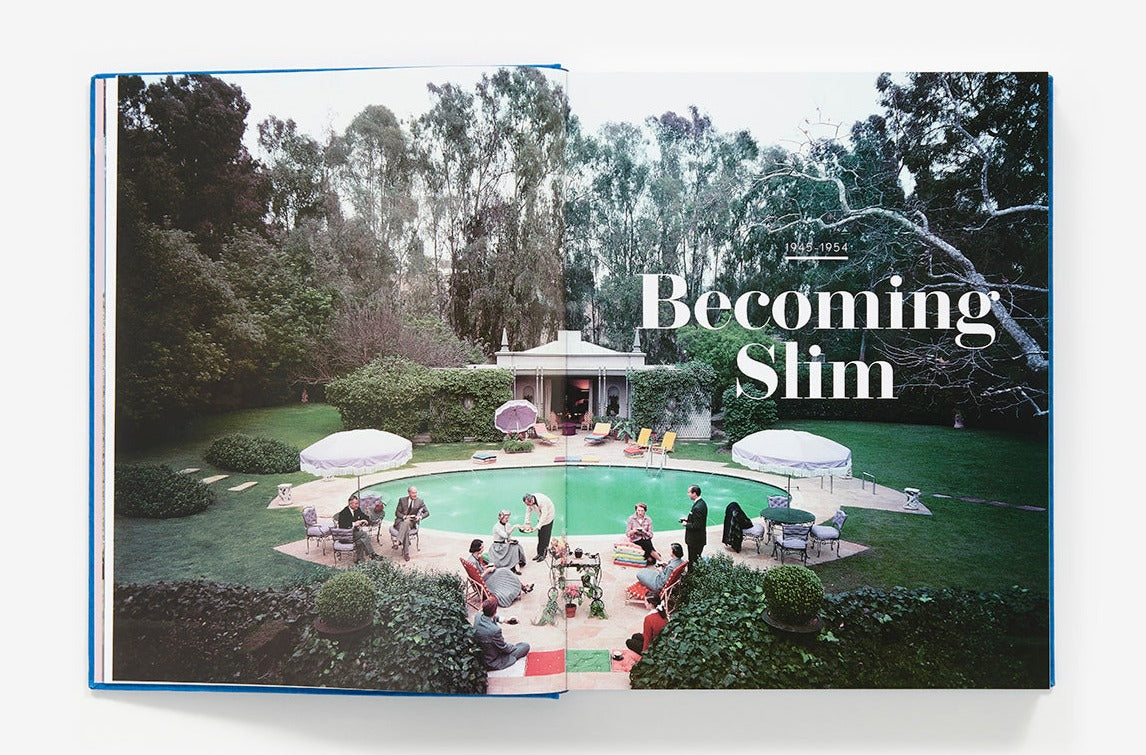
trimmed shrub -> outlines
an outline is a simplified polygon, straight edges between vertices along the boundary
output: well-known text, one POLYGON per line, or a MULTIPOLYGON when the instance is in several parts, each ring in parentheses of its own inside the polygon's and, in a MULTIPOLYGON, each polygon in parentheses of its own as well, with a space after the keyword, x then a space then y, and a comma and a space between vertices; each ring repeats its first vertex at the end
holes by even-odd
POLYGON ((325 583, 317 595, 315 607, 320 620, 333 627, 351 627, 358 626, 370 620, 373 615, 375 599, 374 587, 364 574, 357 572, 343 572, 333 577, 325 583))
POLYGON ((332 381, 327 388, 327 400, 339 410, 344 425, 347 429, 381 427, 404 437, 411 437, 428 431, 435 442, 461 442, 466 436, 485 441, 499 441, 502 433, 493 426, 492 419, 496 408, 512 397, 513 374, 505 369, 486 369, 480 370, 456 368, 431 369, 403 359, 387 358, 372 362, 347 376, 332 381))
POLYGON ((681 585, 680 603, 667 625, 629 675, 633 689, 930 688, 1046 688, 1049 683, 1049 598, 1018 587, 999 593, 973 593, 947 589, 881 590, 867 587, 823 598, 824 628, 817 634, 795 634, 771 628, 762 618, 765 573, 734 564, 729 557, 719 555, 692 566, 681 585))
POLYGON ((813 618, 819 611, 823 603, 824 591, 820 578, 809 568, 799 565, 783 565, 766 570, 763 582, 765 602, 771 616, 781 622, 793 624, 802 624, 813 618))
POLYGON ((215 492, 197 479, 176 473, 166 465, 133 465, 117 465, 115 469, 115 512, 122 516, 157 519, 183 517, 201 512, 216 501, 215 492))
POLYGON ((480 694, 486 691, 486 672, 466 613, 463 582, 454 574, 416 572, 398 568, 389 560, 367 562, 346 573, 361 575, 368 579, 374 590, 375 623, 366 636, 353 639, 328 639, 307 628, 291 660, 285 683, 364 689, 446 694, 480 694))
MULTIPOLYGON (((746 393, 738 397, 733 387, 725 390, 722 397, 723 415, 722 427, 727 436, 727 443, 730 445, 755 432, 763 430, 775 424, 778 420, 777 403, 771 399, 754 400, 746 393)), ((750 386, 747 391, 754 391, 750 386)))
POLYGON ((709 409, 717 376, 711 366, 702 362, 689 362, 667 369, 657 369, 629 372, 628 378, 632 386, 632 398, 631 419, 641 427, 648 427, 660 433, 684 426, 695 412, 709 409))
POLYGON ((212 442, 204 457, 207 462, 223 470, 251 474, 271 474, 296 472, 300 470, 299 449, 277 440, 236 433, 221 437, 212 442))

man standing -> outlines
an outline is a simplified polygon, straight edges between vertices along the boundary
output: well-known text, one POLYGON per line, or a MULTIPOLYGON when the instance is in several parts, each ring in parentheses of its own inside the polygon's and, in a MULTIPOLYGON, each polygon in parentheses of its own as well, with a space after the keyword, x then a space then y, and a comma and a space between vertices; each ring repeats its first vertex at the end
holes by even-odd
MULTIPOLYGON (((497 615, 498 604, 497 598, 486 598, 482 605, 482 610, 475 618, 474 624, 475 640, 481 649, 483 663, 488 670, 498 670, 507 668, 526 656, 530 650, 529 644, 523 642, 512 645, 506 642, 501 629, 498 625, 501 620, 497 615)), ((509 618, 506 623, 517 624, 516 618, 509 618)))
POLYGON ((549 546, 555 514, 555 505, 547 495, 538 493, 527 493, 522 497, 527 509, 524 523, 526 527, 530 526, 531 515, 536 511, 539 517, 537 526, 538 538, 537 554, 532 560, 538 562, 544 561, 547 550, 549 546))
POLYGON ((701 490, 699 486, 693 485, 688 488, 688 496, 693 502, 692 508, 687 516, 680 519, 685 529, 685 541, 688 551, 688 558, 690 565, 697 563, 702 554, 706 541, 707 511, 707 504, 701 496, 701 490))
POLYGON ((399 499, 396 509, 394 527, 396 531, 396 537, 400 544, 404 560, 409 562, 409 538, 410 530, 415 527, 421 520, 429 516, 428 509, 422 499, 418 498, 416 487, 410 486, 407 491, 408 495, 399 499))
POLYGON ((337 515, 337 524, 340 529, 353 529, 353 537, 355 548, 355 562, 357 563, 368 557, 372 559, 379 559, 374 550, 369 531, 370 520, 368 516, 360 510, 360 503, 357 494, 352 494, 348 500, 348 504, 337 515))

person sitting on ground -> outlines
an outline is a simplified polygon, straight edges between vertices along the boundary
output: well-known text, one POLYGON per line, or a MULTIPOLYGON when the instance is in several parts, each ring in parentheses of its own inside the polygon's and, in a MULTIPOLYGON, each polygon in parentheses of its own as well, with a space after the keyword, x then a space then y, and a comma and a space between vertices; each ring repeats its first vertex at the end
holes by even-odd
POLYGON ((655 566, 661 559, 660 554, 656 552, 651 540, 653 533, 653 525, 651 519, 647 515, 647 505, 639 501, 635 506, 634 514, 628 518, 626 528, 626 535, 630 541, 643 549, 647 566, 655 566))
POLYGON ((744 512, 737 502, 733 501, 727 506, 724 519, 722 542, 735 552, 740 553, 743 540, 743 531, 753 527, 752 521, 744 512))
POLYGON ((665 627, 668 619, 660 600, 659 596, 649 593, 646 598, 647 603, 650 609, 643 619, 642 632, 634 633, 626 642, 626 646, 638 655, 643 655, 647 650, 651 642, 665 627))
MULTIPOLYGON (((522 642, 511 645, 504 638, 502 630, 498 625, 502 621, 497 614, 498 601, 490 597, 483 602, 482 611, 475 616, 474 626, 475 640, 481 649, 483 663, 488 670, 498 670, 507 668, 528 655, 530 648, 528 643, 522 642)), ((516 624, 518 619, 510 617, 503 623, 516 624)))
POLYGON ((499 567, 509 567, 517 574, 521 574, 521 570, 526 564, 524 550, 517 540, 511 537, 513 530, 518 529, 521 525, 509 525, 511 512, 507 510, 501 510, 498 514, 498 521, 493 528, 493 540, 489 549, 489 561, 492 566, 499 567))
POLYGON ((374 551, 369 531, 370 519, 360 508, 360 502, 357 494, 352 494, 348 500, 348 504, 336 516, 338 527, 342 529, 353 529, 353 539, 355 547, 355 564, 367 558, 378 560, 380 557, 374 551))
POLYGON ((486 587, 503 607, 510 605, 523 594, 533 590, 534 584, 523 585, 520 579, 510 568, 493 566, 482 554, 484 547, 483 540, 475 539, 471 542, 469 558, 481 574, 486 587))
POLYGON ((675 569, 683 563, 683 548, 680 543, 672 543, 671 548, 672 558, 660 570, 647 567, 638 571, 636 577, 637 581, 646 587, 651 594, 659 595, 664 586, 675 569))

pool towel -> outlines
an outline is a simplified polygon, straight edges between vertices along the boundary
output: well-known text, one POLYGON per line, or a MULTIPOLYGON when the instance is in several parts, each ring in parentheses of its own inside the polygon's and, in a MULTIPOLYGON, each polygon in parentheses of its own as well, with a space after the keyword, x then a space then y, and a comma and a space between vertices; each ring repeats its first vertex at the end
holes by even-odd
POLYGON ((476 452, 470 457, 475 463, 486 464, 494 463, 497 459, 496 453, 490 452, 476 452))
POLYGON ((646 565, 646 561, 643 549, 628 540, 624 540, 614 544, 613 560, 614 564, 622 566, 643 567, 646 565))
POLYGON ((554 463, 599 463, 599 457, 593 456, 558 456, 554 458, 554 463))

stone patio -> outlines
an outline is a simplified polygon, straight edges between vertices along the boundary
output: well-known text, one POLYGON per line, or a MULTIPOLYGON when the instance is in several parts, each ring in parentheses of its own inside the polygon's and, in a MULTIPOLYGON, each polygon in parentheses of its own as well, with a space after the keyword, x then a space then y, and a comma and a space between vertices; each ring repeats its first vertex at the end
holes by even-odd
MULTIPOLYGON (((507 608, 498 609, 502 618, 517 617, 520 623, 503 627, 508 642, 527 641, 533 651, 568 649, 624 650, 624 640, 640 629, 646 608, 624 602, 625 589, 635 581, 636 568, 613 564, 613 544, 624 534, 570 537, 570 545, 601 556, 601 581, 608 620, 589 618, 589 604, 585 601, 573 619, 566 619, 562 610, 555 625, 533 626, 546 602, 550 581, 548 564, 528 561, 521 581, 535 584, 535 589, 507 608)), ((817 522, 827 521, 838 508, 873 508, 913 515, 929 515, 928 509, 904 510, 904 493, 855 478, 805 478, 791 480, 792 506, 814 513, 817 522)), ((458 558, 465 556, 473 537, 489 538, 489 532, 463 534, 441 531, 422 525, 420 550, 411 550, 411 561, 403 562, 398 551, 392 551, 384 531, 378 553, 405 568, 443 571, 465 576, 458 558)), ((498 454, 497 468, 551 467, 558 456, 595 456, 601 460, 596 465, 645 466, 645 459, 625 457, 622 442, 614 440, 589 447, 581 434, 561 438, 555 446, 538 446, 531 454, 498 454)), ((489 694, 532 694, 577 689, 628 689, 628 673, 613 671, 540 676, 490 677, 489 694)), ((314 480, 291 489, 291 508, 314 505, 322 521, 337 513, 358 484, 355 477, 314 480)), ((721 544, 722 526, 710 526, 704 555, 726 554, 735 561, 764 569, 780 563, 770 556, 771 545, 762 545, 759 555, 752 541, 746 540, 739 554, 721 544)), ((788 478, 747 470, 719 462, 687 461, 670 456, 665 467, 741 477, 788 488, 788 478)), ((362 487, 398 479, 478 467, 467 460, 416 464, 360 478, 362 487)), ((329 544, 324 550, 301 539, 275 548, 284 554, 336 567, 329 544)), ((655 539, 665 555, 667 542, 683 542, 684 530, 658 530, 655 539)), ((840 542, 839 557, 843 559, 867 549, 864 545, 844 540, 840 542)), ((822 555, 810 554, 809 565, 838 558, 825 548, 822 555)), ((679 504, 683 516, 691 504, 682 489, 679 504)), ((709 504, 721 516, 724 503, 713 502, 709 504)), ((277 498, 270 501, 268 508, 284 508, 277 498)), ((523 509, 515 510, 513 521, 521 521, 523 509)), ((530 557, 531 540, 522 539, 530 557)), ((353 559, 342 559, 343 566, 353 559)))

